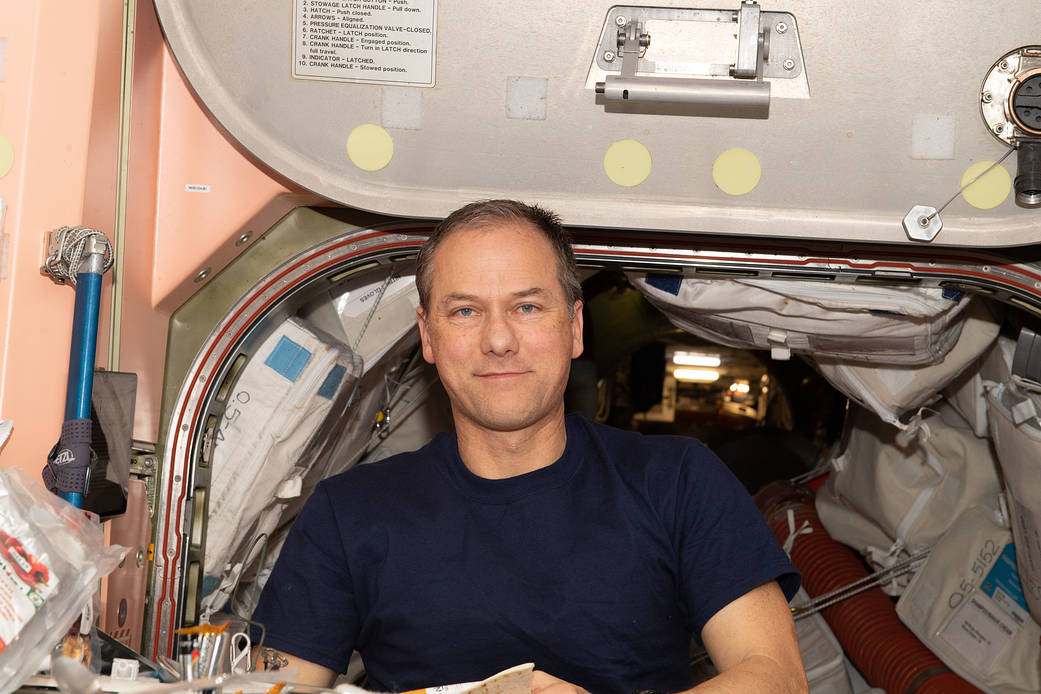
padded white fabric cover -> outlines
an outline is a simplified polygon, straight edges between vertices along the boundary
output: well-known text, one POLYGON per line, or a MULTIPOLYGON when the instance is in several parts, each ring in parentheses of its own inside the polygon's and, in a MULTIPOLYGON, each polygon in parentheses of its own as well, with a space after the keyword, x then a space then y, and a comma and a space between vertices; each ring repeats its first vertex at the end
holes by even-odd
POLYGON ((382 278, 344 290, 339 289, 313 301, 301 311, 301 315, 311 324, 341 340, 356 351, 363 361, 365 371, 375 364, 416 325, 416 308, 420 305, 414 275, 402 275, 389 278, 382 278), (373 311, 373 306, 378 306, 378 310, 373 311))
MULTIPOLYGON (((963 510, 981 503, 997 507, 1000 490, 996 465, 986 440, 977 438, 968 427, 952 427, 936 412, 928 412, 923 420, 927 433, 902 446, 898 442, 899 430, 882 421, 869 411, 857 409, 846 450, 833 461, 833 471, 817 494, 816 508, 823 525, 835 539, 864 553, 875 567, 886 567, 935 543, 963 510)), ((895 593, 900 589, 892 584, 887 590, 895 593)))
POLYGON ((228 394, 228 402, 213 451, 204 571, 207 576, 221 576, 227 581, 231 568, 226 565, 241 558, 252 538, 275 529, 285 503, 299 495, 303 476, 314 461, 305 452, 336 402, 340 404, 352 393, 362 370, 361 360, 346 345, 294 318, 286 321, 268 337, 244 368, 228 394))
POLYGON ((972 427, 977 436, 984 437, 989 435, 987 408, 987 389, 1008 379, 1010 375, 1012 360, 1016 343, 1013 339, 1001 335, 990 345, 974 366, 965 370, 952 381, 944 391, 945 397, 950 403, 972 427))
POLYGON ((885 421, 901 428, 900 416, 929 402, 958 375, 973 364, 996 338, 1000 327, 985 304, 974 300, 962 314, 963 328, 955 345, 938 363, 919 365, 886 365, 866 364, 826 357, 816 357, 814 361, 821 374, 838 390, 874 412, 885 421))
MULTIPOLYGON (((809 686, 810 694, 853 694, 853 690, 845 665, 843 649, 820 612, 801 619, 795 622, 801 655, 809 686)), ((810 600, 808 593, 801 587, 791 602, 793 608, 807 604, 810 600)))
POLYGON ((1029 609, 1035 620, 1041 622, 1041 419, 1037 418, 1041 410, 1041 394, 1029 390, 1015 380, 1010 380, 990 390, 988 394, 990 431, 1004 477, 1007 499, 1012 517, 1012 531, 1015 541, 1019 572, 1029 609))
POLYGON ((974 507, 965 511, 939 541, 897 604, 897 612, 901 620, 956 673, 985 691, 1000 694, 1022 694, 1041 692, 1041 629, 1026 611, 1018 591, 1009 531, 999 522, 1000 515, 986 507, 974 507))
POLYGON ((930 364, 939 361, 953 346, 962 330, 958 318, 971 299, 939 288, 893 288, 862 284, 761 279, 704 279, 631 273, 628 279, 679 328, 714 342, 739 348, 770 349, 775 358, 786 358, 792 352, 839 359, 888 364, 930 364))

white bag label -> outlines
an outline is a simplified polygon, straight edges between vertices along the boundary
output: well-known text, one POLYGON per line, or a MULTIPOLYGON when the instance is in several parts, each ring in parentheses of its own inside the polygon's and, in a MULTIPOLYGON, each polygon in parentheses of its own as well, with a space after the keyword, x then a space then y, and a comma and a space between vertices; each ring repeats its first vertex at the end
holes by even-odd
MULTIPOLYGON (((386 302, 402 292, 410 290, 415 291, 415 277, 406 275, 392 278, 385 286, 385 279, 352 291, 346 292, 335 301, 335 307, 341 317, 350 319, 368 316, 372 308, 373 301, 378 299, 380 303, 386 302)), ((415 322, 415 313, 408 315, 411 322, 415 322)))
POLYGON ((1019 632, 1020 628, 994 601, 978 590, 969 595, 938 635, 957 651, 965 659, 981 671, 987 671, 1002 652, 1019 632))
POLYGON ((20 542, 6 533, 0 531, 0 652, 14 640, 28 621, 44 603, 49 593, 57 583, 57 578, 52 576, 48 567, 26 551, 20 542))
POLYGON ((992 598, 1018 626, 1023 626, 1030 617, 1018 571, 1016 549, 1014 543, 1008 543, 980 587, 983 593, 992 598))

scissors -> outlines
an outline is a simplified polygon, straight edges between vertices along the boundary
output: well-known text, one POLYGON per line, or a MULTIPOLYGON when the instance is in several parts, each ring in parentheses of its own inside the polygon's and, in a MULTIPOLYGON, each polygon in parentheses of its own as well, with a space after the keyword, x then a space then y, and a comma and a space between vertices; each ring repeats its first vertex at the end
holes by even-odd
POLYGON ((246 674, 251 668, 251 640, 248 634, 243 632, 236 632, 231 637, 229 653, 230 659, 231 672, 235 674, 246 674))

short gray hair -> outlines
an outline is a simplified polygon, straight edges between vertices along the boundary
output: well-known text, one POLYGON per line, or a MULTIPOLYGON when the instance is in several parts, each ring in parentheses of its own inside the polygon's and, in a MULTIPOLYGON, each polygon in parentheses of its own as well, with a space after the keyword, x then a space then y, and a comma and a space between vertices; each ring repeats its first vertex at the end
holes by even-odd
POLYGON ((570 236, 563 227, 558 215, 539 206, 508 199, 495 199, 473 202, 453 212, 438 225, 421 248, 416 260, 416 282, 421 307, 427 311, 432 284, 431 272, 434 255, 439 244, 455 230, 487 227, 497 222, 517 222, 528 223, 548 240, 555 253, 558 275, 568 305, 569 315, 573 317, 575 302, 582 300, 582 291, 570 236))

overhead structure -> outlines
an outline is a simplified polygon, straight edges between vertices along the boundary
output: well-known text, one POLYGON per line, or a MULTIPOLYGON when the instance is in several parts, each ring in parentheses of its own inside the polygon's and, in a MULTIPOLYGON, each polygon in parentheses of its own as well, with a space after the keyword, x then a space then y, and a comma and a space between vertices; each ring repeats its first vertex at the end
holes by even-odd
MULTIPOLYGON (((294 0, 290 6, 233 0, 223 2, 156 0, 163 31, 186 78, 218 123, 253 156, 291 181, 345 206, 397 216, 439 218, 466 200, 505 196, 545 202, 571 225, 825 240, 991 247, 1027 244, 1037 240, 1035 213, 1012 204, 1010 172, 998 165, 945 210, 942 235, 907 237, 901 221, 914 205, 936 208, 1013 145, 990 121, 1009 118, 1021 140, 1041 133, 1033 122, 1039 20, 1034 2, 1017 0, 998 12, 949 12, 942 4, 860 3, 837 8, 827 0, 790 3, 729 2, 700 8, 616 5, 596 0, 516 6, 409 0, 328 1, 294 0), (991 66, 1005 65, 997 74, 1009 95, 980 87, 991 66)), ((1036 174, 1029 173, 1017 194, 1021 202, 1036 198, 1036 174)), ((1021 157, 1035 161, 1030 144, 1021 157)))

